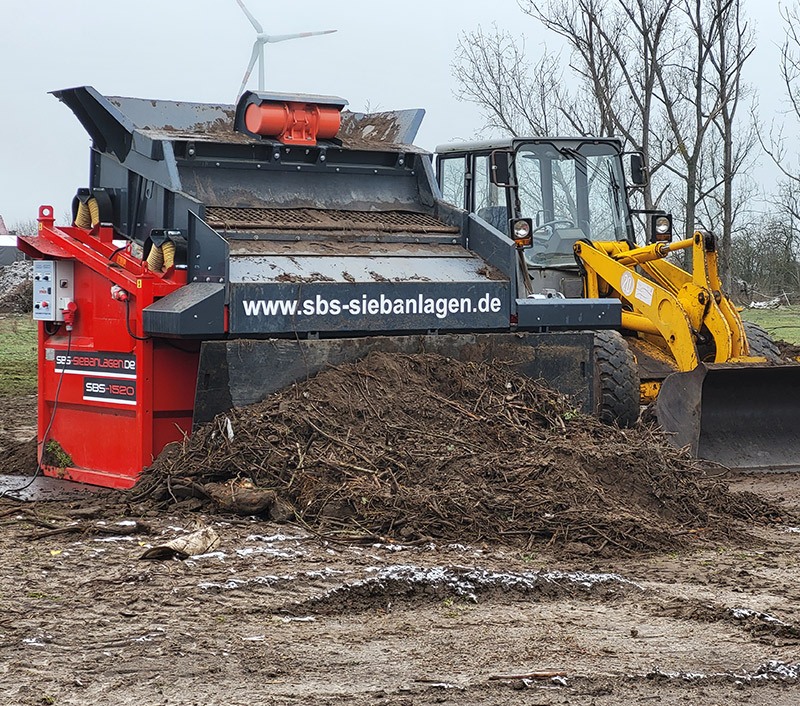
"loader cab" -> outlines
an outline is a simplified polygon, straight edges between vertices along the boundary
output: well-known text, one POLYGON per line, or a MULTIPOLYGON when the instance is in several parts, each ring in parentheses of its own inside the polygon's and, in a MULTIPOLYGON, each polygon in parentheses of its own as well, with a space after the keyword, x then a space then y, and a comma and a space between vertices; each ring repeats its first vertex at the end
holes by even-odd
POLYGON ((532 225, 532 244, 524 253, 530 269, 559 268, 577 268, 573 253, 573 244, 582 239, 611 241, 634 239, 625 185, 620 142, 614 139, 556 138, 538 138, 446 145, 437 148, 437 177, 445 200, 469 211, 508 236, 512 219, 529 218, 532 225))

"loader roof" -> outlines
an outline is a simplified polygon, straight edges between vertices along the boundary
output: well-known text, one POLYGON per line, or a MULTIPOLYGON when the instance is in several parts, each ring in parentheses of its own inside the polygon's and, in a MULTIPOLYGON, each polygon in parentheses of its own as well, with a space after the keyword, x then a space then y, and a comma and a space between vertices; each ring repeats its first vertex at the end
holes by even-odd
POLYGON ((449 153, 488 151, 498 149, 513 149, 521 144, 539 141, 546 142, 565 143, 588 142, 596 144, 606 143, 621 146, 620 138, 612 137, 556 136, 530 136, 528 137, 517 137, 495 138, 485 140, 450 142, 437 146, 435 151, 442 154, 449 153))

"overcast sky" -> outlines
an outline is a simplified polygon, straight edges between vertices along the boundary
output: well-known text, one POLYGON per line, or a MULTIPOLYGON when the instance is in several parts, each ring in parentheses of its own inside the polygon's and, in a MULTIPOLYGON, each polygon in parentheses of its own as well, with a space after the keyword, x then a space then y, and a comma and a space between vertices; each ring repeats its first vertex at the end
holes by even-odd
MULTIPOLYGON (((249 58, 255 32, 234 0, 137 0, 125 3, 96 0, 34 0, 24 3, 3 3, 0 81, 0 213, 8 226, 37 217, 38 205, 52 204, 58 217, 67 212, 75 191, 88 182, 89 138, 70 110, 47 92, 72 86, 92 85, 103 94, 214 103, 233 103, 249 58)), ((538 24, 519 9, 516 0, 404 0, 397 2, 346 0, 310 0, 279 3, 275 0, 245 0, 268 34, 337 28, 336 34, 267 45, 267 90, 342 96, 354 111, 425 107, 427 113, 416 142, 427 150, 455 138, 472 138, 481 125, 477 109, 455 99, 450 68, 460 32, 496 25, 526 38, 529 56, 535 57, 545 36, 538 24)), ((758 47, 750 63, 751 80, 758 83, 765 121, 780 112, 780 87, 777 73, 778 45, 782 36, 777 2, 748 0, 747 6, 758 32, 758 47)), ((248 86, 257 88, 256 70, 248 86)))

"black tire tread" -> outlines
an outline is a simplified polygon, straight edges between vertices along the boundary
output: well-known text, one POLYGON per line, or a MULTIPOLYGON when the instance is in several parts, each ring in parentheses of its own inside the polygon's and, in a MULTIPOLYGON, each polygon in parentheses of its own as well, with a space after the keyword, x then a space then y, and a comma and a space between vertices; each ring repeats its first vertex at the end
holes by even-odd
POLYGON ((758 325, 748 321, 744 321, 743 323, 750 350, 750 355, 755 356, 763 356, 770 362, 780 362, 782 358, 780 350, 772 338, 765 329, 758 325))
POLYGON ((621 334, 615 331, 594 331, 594 371, 595 377, 594 386, 596 394, 595 411, 598 417, 605 423, 628 427, 635 425, 639 417, 640 389, 639 376, 635 358, 621 334))

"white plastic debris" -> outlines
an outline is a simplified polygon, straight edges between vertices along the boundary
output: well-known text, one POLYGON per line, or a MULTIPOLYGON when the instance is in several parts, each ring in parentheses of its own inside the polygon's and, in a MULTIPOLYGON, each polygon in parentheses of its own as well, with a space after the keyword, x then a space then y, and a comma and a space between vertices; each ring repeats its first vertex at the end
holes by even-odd
POLYGON ((220 543, 220 537, 212 527, 206 527, 175 538, 165 543, 149 548, 141 555, 140 559, 158 559, 181 558, 206 554, 214 549, 220 543))

